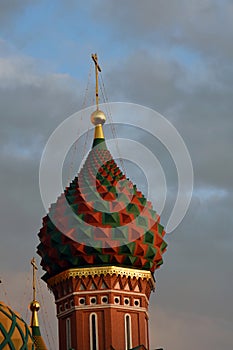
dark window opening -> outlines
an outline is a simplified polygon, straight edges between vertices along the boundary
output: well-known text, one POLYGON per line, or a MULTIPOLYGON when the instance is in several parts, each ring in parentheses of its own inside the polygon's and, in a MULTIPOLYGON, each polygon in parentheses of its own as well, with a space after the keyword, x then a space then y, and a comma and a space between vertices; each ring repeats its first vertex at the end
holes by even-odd
POLYGON ((93 350, 97 350, 97 340, 96 325, 96 315, 92 315, 91 317, 92 329, 92 348, 93 350))

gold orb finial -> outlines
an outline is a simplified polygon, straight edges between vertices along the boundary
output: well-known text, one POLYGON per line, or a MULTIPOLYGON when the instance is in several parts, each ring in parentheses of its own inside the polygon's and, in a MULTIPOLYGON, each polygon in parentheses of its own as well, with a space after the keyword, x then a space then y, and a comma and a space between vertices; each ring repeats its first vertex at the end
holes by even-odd
POLYGON ((35 300, 31 302, 29 306, 31 311, 33 312, 34 311, 38 312, 40 308, 40 305, 38 301, 35 300))
POLYGON ((91 116, 91 120, 92 124, 96 125, 95 126, 100 124, 102 125, 104 124, 106 120, 106 116, 105 116, 104 112, 98 109, 92 113, 91 116))

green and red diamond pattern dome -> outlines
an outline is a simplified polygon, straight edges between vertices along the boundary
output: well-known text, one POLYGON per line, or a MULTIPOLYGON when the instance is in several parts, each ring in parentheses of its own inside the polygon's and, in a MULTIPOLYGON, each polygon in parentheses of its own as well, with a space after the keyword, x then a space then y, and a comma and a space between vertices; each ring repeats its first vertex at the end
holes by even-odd
POLYGON ((67 269, 92 266, 119 266, 154 271, 163 263, 162 255, 165 251, 167 245, 163 239, 165 233, 158 214, 153 210, 152 205, 129 179, 122 173, 106 147, 105 139, 95 139, 94 146, 90 152, 81 170, 59 198, 56 203, 51 205, 49 212, 43 219, 43 225, 39 233, 40 243, 38 247, 38 254, 42 257, 41 264, 46 273, 44 277, 45 280, 67 269))

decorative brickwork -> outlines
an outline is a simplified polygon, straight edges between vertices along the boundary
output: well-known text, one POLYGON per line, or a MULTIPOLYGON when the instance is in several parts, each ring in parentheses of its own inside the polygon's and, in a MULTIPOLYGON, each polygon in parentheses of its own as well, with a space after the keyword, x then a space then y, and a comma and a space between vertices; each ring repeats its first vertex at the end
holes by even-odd
POLYGON ((142 344, 148 344, 148 307, 150 294, 155 285, 153 279, 131 277, 126 275, 115 274, 79 276, 78 270, 76 276, 72 275, 64 274, 64 278, 57 281, 51 279, 48 283, 53 282, 50 286, 55 296, 57 308, 57 316, 59 320, 60 350, 65 348, 67 334, 66 330, 67 320, 69 319, 71 334, 71 344, 73 349, 91 349, 91 328, 89 320, 92 314, 96 315, 97 328, 98 334, 98 350, 110 350, 111 346, 117 350, 125 349, 126 340, 125 337, 125 315, 129 315, 131 322, 131 334, 132 348, 142 344))

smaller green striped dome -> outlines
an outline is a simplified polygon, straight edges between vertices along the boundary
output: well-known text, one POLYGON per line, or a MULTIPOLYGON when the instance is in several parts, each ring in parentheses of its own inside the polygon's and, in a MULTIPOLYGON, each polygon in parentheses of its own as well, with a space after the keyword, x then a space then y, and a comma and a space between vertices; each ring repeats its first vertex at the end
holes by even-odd
POLYGON ((15 312, 1 301, 0 302, 0 349, 9 350, 36 350, 31 334, 30 329, 26 323, 19 314, 15 312))

